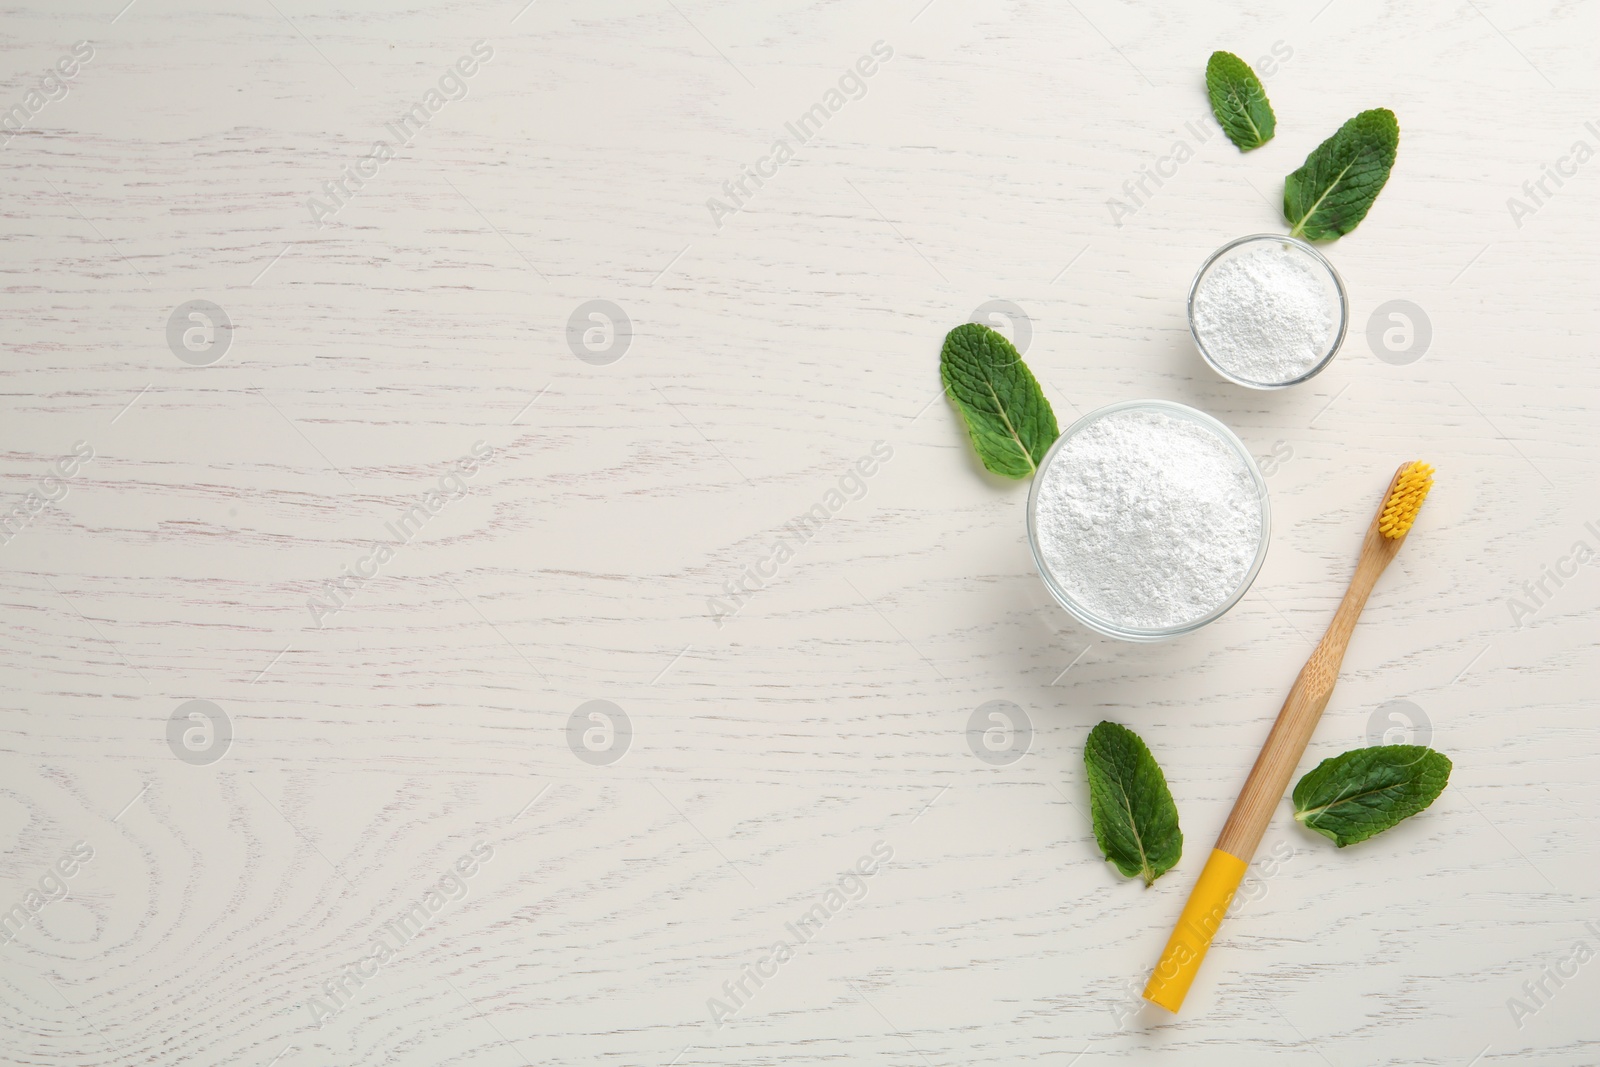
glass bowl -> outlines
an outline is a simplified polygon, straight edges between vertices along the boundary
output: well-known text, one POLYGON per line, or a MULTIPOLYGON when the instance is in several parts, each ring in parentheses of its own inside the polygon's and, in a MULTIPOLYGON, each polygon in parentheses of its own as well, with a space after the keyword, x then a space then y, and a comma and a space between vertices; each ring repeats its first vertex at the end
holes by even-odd
POLYGON ((1300 239, 1280 234, 1254 234, 1238 238, 1223 245, 1208 257, 1198 270, 1189 288, 1186 306, 1189 329, 1195 343, 1206 363, 1222 378, 1248 388, 1267 390, 1286 388, 1309 380, 1324 370, 1338 352, 1346 335, 1349 316, 1347 293, 1343 282, 1333 265, 1313 246, 1300 239), (1276 242, 1295 247, 1326 272, 1330 303, 1337 302, 1337 324, 1326 352, 1306 371, 1291 379, 1280 381, 1254 381, 1229 370, 1206 348, 1195 322, 1195 297, 1202 281, 1213 267, 1263 242, 1276 242))
POLYGON ((1191 633, 1220 618, 1240 600, 1252 584, 1264 563, 1270 539, 1270 509, 1267 485, 1255 461, 1238 437, 1220 421, 1194 408, 1174 402, 1147 399, 1116 403, 1098 409, 1073 422, 1055 441, 1033 476, 1027 507, 1027 530, 1030 549, 1037 569, 1052 598, 1083 626, 1106 636, 1134 642, 1155 642, 1191 633), (1250 473, 1260 510, 1261 520, 1259 539, 1252 563, 1236 587, 1221 604, 1197 619, 1162 628, 1139 628, 1101 617, 1077 601, 1051 571, 1040 544, 1037 511, 1040 488, 1065 443, 1107 415, 1131 410, 1155 412, 1189 420, 1221 440, 1250 473))

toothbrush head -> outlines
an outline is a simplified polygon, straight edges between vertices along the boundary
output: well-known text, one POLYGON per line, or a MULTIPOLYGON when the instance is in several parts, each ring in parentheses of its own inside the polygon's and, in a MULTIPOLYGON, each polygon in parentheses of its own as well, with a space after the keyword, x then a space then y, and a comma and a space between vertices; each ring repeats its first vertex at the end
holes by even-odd
POLYGON ((1412 461, 1399 471, 1379 513, 1378 522, 1379 531, 1386 539, 1395 540, 1403 538, 1409 531, 1433 483, 1434 468, 1421 461, 1412 461))

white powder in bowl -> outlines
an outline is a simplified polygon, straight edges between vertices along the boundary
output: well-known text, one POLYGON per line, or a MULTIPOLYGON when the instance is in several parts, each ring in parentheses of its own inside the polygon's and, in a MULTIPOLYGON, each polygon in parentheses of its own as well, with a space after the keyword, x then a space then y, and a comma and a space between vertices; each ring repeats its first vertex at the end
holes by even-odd
POLYGON ((1111 412, 1093 421, 1062 444, 1042 472, 1034 503, 1037 547, 1050 574, 1074 602, 1100 620, 1128 629, 1165 629, 1198 620, 1227 602, 1248 575, 1261 540, 1264 514, 1255 481, 1243 458, 1213 430, 1190 419, 1153 409, 1128 408, 1111 412))
POLYGON ((1192 326, 1205 354, 1223 370, 1240 379, 1261 384, 1282 384, 1303 376, 1328 354, 1339 325, 1338 288, 1327 266, 1296 244, 1277 239, 1251 241, 1219 257, 1202 275, 1195 287, 1191 310, 1192 326))

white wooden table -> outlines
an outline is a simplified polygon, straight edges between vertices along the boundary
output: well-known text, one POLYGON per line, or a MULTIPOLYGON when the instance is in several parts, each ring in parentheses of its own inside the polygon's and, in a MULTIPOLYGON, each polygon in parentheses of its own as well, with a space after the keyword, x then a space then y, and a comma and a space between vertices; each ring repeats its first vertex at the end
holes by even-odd
POLYGON ((1600 584, 1571 548, 1600 549, 1593 437, 1600 392, 1595 352, 1599 163, 1571 156, 1576 140, 1600 150, 1594 5, 1313 0, 1274 14, 1246 4, 546 0, 417 5, 291 0, 39 0, 7 12, 0 108, 22 108, 0 152, 5 333, 3 450, 5 643, 0 778, 0 905, 26 916, 0 950, 4 1062, 31 1065, 1058 1063, 1310 1064, 1600 1064, 1595 661, 1600 584), (997 299, 1026 315, 1027 355, 1062 418, 1145 395, 1211 411, 1270 462, 1274 546, 1248 598, 1212 628, 1168 645, 1120 645, 1077 629, 1046 597, 1025 547, 1024 488, 982 474, 936 384, 943 333, 997 299), (1424 739, 1456 761, 1450 788, 1427 813, 1342 852, 1283 816, 1180 1017, 1133 1003, 1287 687, 1341 592, 1376 493, 1406 458, 1434 461, 1440 481, 1405 552, 1374 595, 1306 764, 1382 737, 1424 739), (1294 391, 1250 394, 1208 373, 1185 332, 1182 297, 1195 266, 1224 239, 1279 227, 1281 179, 1346 118, 1374 105, 1394 108, 1404 129, 1397 170, 1362 228, 1327 248, 1352 292, 1350 338, 1327 373, 1294 391), (1166 768, 1188 840, 1183 862, 1150 890, 1120 878, 1094 850, 1080 757, 1086 730, 1105 717, 1138 729, 1166 768), (1278 138, 1249 156, 1189 130, 1207 112, 1199 76, 1213 48, 1270 57, 1278 138), (968 719, 993 699, 1024 709, 1019 760, 986 763, 968 747, 968 719), (1123 187, 1156 167, 1173 175, 1131 204, 1123 187), (827 518, 802 538, 789 523, 820 503, 827 518))

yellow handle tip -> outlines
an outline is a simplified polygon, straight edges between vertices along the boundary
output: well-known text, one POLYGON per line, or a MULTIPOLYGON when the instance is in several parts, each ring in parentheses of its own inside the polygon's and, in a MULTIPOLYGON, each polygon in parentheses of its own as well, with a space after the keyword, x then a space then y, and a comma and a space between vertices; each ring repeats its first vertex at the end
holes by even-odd
POLYGON ((1143 994, 1145 999, 1175 1013, 1179 1010, 1198 972, 1199 967, 1248 867, 1246 861, 1221 850, 1213 849, 1143 994))

